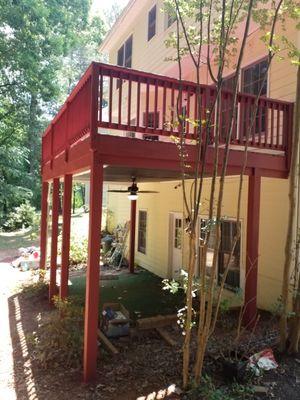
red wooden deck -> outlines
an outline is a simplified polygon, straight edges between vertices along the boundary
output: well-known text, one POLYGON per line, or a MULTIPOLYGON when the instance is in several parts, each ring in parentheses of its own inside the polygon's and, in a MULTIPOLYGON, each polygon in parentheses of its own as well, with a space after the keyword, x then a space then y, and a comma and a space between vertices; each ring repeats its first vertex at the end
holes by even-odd
MULTIPOLYGON (((180 92, 179 112, 185 114, 188 162, 193 168, 196 158, 196 129, 192 122, 197 114, 198 107, 196 98, 201 100, 201 118, 205 119, 207 107, 214 99, 216 92, 215 87, 202 85, 199 89, 194 82, 181 82, 167 77, 99 63, 92 63, 44 134, 42 140, 42 179, 41 268, 45 268, 46 258, 46 245, 49 183, 53 183, 52 202, 51 280, 49 291, 50 301, 56 290, 55 274, 56 266, 58 223, 59 179, 64 180, 62 261, 60 297, 66 297, 68 293, 68 278, 72 175, 85 171, 90 171, 90 205, 88 261, 86 285, 84 352, 84 381, 89 381, 96 378, 99 276, 100 234, 102 206, 102 180, 116 178, 132 168, 136 169, 146 176, 147 169, 158 177, 180 173, 180 165, 177 148, 172 138, 178 136, 174 107, 180 92)), ((259 213, 261 176, 288 178, 291 154, 293 107, 292 103, 261 97, 259 101, 256 122, 249 138, 249 149, 245 174, 249 175, 248 191, 247 258, 246 273, 250 275, 245 288, 245 323, 250 326, 255 322, 256 308, 259 226, 259 213)), ((238 119, 231 139, 227 175, 235 175, 240 173, 244 158, 243 148, 251 114, 254 104, 254 96, 238 94, 238 119)), ((224 131, 229 127, 228 117, 232 93, 224 91, 222 95, 223 110, 221 124, 224 131)), ((207 177, 212 173, 215 139, 211 134, 205 161, 205 170, 207 177)), ((131 265, 134 265, 135 204, 131 206, 131 265)), ((220 164, 224 153, 224 139, 220 138, 219 153, 220 164)))
MULTIPOLYGON (((158 167, 157 163, 162 155, 162 164, 172 161, 179 167, 177 150, 171 138, 179 134, 176 125, 174 108, 180 89, 182 92, 180 109, 185 108, 186 121, 186 136, 191 145, 196 138, 196 128, 191 121, 197 120, 197 84, 188 82, 116 66, 93 63, 86 72, 44 134, 42 141, 42 164, 47 180, 66 172, 65 162, 69 162, 68 170, 74 172, 90 164, 90 160, 83 161, 84 157, 88 158, 90 149, 100 150, 105 163, 110 160, 130 157, 130 162, 147 154, 153 155, 153 165, 148 161, 148 167, 158 167), (145 134, 148 140, 139 141, 126 137, 127 131, 143 140, 145 134), (64 158, 63 169, 59 168, 62 153, 64 158), (152 136, 156 136, 157 142, 149 141, 152 136)), ((261 97, 258 106, 257 120, 249 138, 250 159, 248 163, 248 168, 260 168, 263 176, 283 176, 288 174, 291 147, 293 103, 261 97)), ((231 140, 231 151, 228 174, 233 173, 236 168, 240 167, 241 152, 245 141, 250 115, 254 106, 254 96, 246 94, 238 94, 238 118, 231 140)), ((213 86, 200 85, 201 108, 204 118, 207 105, 212 102, 217 93, 213 86)), ((224 130, 229 126, 228 116, 233 94, 228 91, 222 91, 223 117, 221 124, 224 130)), ((190 162, 193 162, 193 147, 189 148, 190 162)), ((214 137, 210 137, 210 149, 214 147, 214 137)), ((210 157, 209 152, 207 161, 209 174, 210 157)), ((220 138, 220 148, 224 143, 224 139, 220 138)))

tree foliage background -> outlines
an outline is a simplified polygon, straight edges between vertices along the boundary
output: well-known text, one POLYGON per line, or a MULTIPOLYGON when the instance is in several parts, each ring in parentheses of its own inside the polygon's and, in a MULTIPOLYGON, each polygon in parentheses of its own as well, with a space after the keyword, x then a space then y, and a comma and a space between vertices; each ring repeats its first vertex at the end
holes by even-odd
POLYGON ((98 48, 108 28, 113 22, 119 12, 112 1, 112 11, 103 17, 90 15, 91 0, 0 0, 0 226, 12 208, 28 199, 33 206, 40 207, 40 156, 41 134, 66 97, 91 61, 99 59, 98 48))

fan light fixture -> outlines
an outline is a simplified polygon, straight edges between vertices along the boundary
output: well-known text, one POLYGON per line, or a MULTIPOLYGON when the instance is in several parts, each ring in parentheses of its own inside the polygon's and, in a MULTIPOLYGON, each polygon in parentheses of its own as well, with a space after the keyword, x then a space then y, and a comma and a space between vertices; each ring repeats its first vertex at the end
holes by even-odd
POLYGON ((119 193, 128 193, 128 199, 132 201, 137 200, 138 198, 138 194, 141 193, 159 193, 156 191, 151 191, 144 190, 140 191, 136 183, 136 179, 133 175, 132 178, 132 182, 131 186, 128 187, 127 190, 122 189, 114 190, 108 190, 108 192, 119 193))
POLYGON ((130 192, 129 196, 128 194, 128 199, 132 201, 135 200, 139 199, 138 198, 138 196, 136 192, 130 192))

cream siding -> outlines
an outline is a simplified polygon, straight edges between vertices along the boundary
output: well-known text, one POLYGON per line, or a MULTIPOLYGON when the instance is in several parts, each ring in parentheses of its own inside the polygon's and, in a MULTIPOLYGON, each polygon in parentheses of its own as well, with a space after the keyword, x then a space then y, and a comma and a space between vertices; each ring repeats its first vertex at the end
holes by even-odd
MULTIPOLYGON (((174 49, 165 49, 164 41, 167 37, 172 27, 167 30, 164 29, 164 14, 160 11, 163 7, 163 1, 145 1, 144 3, 143 8, 137 20, 132 24, 127 27, 127 32, 120 37, 116 45, 109 55, 109 61, 114 64, 117 64, 117 54, 118 50, 129 36, 133 33, 133 51, 132 66, 133 68, 148 71, 156 71, 158 72, 166 69, 167 65, 164 66, 163 60, 167 57, 174 55, 174 49), (148 28, 148 13, 155 4, 157 5, 156 34, 149 42, 147 38, 148 28)), ((170 64, 170 62, 166 62, 166 64, 170 64)))
MULTIPOLYGON (((288 180, 263 178, 261 188, 260 232, 259 245, 259 256, 258 303, 259 307, 272 310, 280 294, 282 269, 284 261, 284 249, 286 236, 288 209, 282 206, 288 203, 288 180)), ((170 240, 169 217, 171 212, 182 213, 183 209, 181 188, 173 189, 179 182, 163 182, 159 183, 149 183, 139 184, 140 190, 158 190, 159 194, 139 194, 137 210, 147 210, 147 246, 145 255, 137 251, 137 236, 136 239, 136 263, 163 278, 170 277, 170 257, 169 246, 170 240)), ((227 177, 224 198, 222 214, 225 219, 236 219, 239 177, 227 177)), ((125 194, 109 194, 109 210, 113 210, 114 224, 123 223, 130 218, 130 202, 125 194)), ((241 245, 241 288, 244 288, 246 257, 247 202, 248 180, 245 176, 243 189, 241 213, 242 232, 241 245)), ((206 178, 203 193, 204 200, 209 198, 211 180, 206 178)), ((188 247, 185 239, 183 254, 183 265, 187 266, 188 247)), ((200 215, 207 216, 207 204, 203 204, 200 215)))
MULTIPOLYGON (((261 188, 260 227, 258 281, 258 306, 267 309, 272 309, 280 294, 288 215, 288 180, 263 178, 261 188)), ((138 201, 138 209, 147 210, 148 215, 147 226, 147 246, 145 255, 136 251, 136 259, 137 263, 162 277, 170 277, 170 258, 169 245, 170 241, 169 222, 169 216, 171 212, 182 212, 183 207, 180 188, 175 191, 174 186, 179 182, 163 182, 159 183, 139 183, 139 188, 147 190, 158 190, 159 194, 150 194, 140 195, 138 201)), ((161 7, 162 2, 145 1, 145 6, 133 25, 128 26, 127 33, 118 38, 118 43, 110 53, 110 62, 115 64, 117 52, 129 35, 133 33, 133 68, 148 72, 165 73, 168 68, 174 67, 174 63, 164 61, 165 57, 170 57, 175 50, 165 48, 164 41, 172 27, 165 31, 164 26, 164 14, 157 12, 157 30, 156 35, 148 44, 147 37, 147 31, 148 11, 156 2, 158 12, 161 7)), ((290 101, 295 101, 296 85, 296 68, 286 59, 282 61, 275 58, 269 72, 268 83, 268 95, 273 98, 290 101)), ((109 194, 108 203, 108 208, 113 211, 113 221, 111 227, 117 223, 124 222, 130 218, 130 202, 125 194, 109 194)), ((261 32, 254 29, 248 39, 243 67, 263 58, 266 54, 266 48, 260 40, 261 32)), ((236 218, 236 213, 238 182, 238 177, 228 177, 224 196, 223 215, 229 218, 236 218)), ((245 176, 241 215, 242 225, 241 286, 244 287, 246 256, 247 202, 247 184, 248 180, 245 176)), ((300 34, 291 22, 287 28, 285 35, 300 45, 300 34)), ((207 178, 204 188, 203 198, 209 198, 210 182, 207 178)), ((207 73, 205 69, 201 75, 201 82, 208 82, 207 73)), ((186 266, 187 247, 185 242, 184 251, 184 263, 186 266)), ((225 72, 225 76, 231 74, 229 67, 225 72)), ((205 210, 201 210, 201 214, 206 215, 205 210)))

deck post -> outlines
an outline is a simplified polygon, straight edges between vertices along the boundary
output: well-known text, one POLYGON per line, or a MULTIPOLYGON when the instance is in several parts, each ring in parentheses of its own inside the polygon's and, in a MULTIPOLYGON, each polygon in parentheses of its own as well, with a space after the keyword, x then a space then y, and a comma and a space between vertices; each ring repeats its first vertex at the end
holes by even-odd
POLYGON ((49 302, 52 303, 53 296, 56 295, 56 284, 57 262, 57 255, 58 233, 59 206, 59 191, 60 183, 59 178, 53 178, 52 197, 52 215, 51 238, 51 248, 50 271, 49 294, 49 302))
POLYGON ((64 176, 64 182, 63 205, 63 217, 62 240, 62 245, 61 268, 60 296, 61 300, 68 296, 68 289, 69 267, 69 262, 70 240, 71 214, 71 208, 72 186, 72 175, 68 174, 64 176))
POLYGON ((254 326, 257 314, 257 289, 258 269, 259 247, 259 229, 260 205, 261 177, 254 170, 254 175, 249 176, 248 189, 248 199, 247 222, 246 258, 246 267, 245 290, 244 311, 243 322, 246 327, 250 329, 254 326))
POLYGON ((131 200, 131 208, 130 227, 130 254, 129 267, 130 273, 134 273, 135 252, 135 243, 136 223, 136 211, 137 201, 135 200, 131 200))
POLYGON ((83 378, 85 383, 93 381, 96 377, 97 361, 97 334, 99 314, 99 282, 100 260, 101 230, 102 206, 103 180, 103 166, 98 160, 97 154, 93 152, 91 165, 90 178, 90 194, 88 248, 88 258, 86 280, 85 316, 84 327, 84 374, 83 378))
POLYGON ((47 245, 48 223, 48 200, 49 186, 48 182, 43 181, 45 182, 42 182, 42 189, 41 210, 41 219, 40 240, 40 270, 44 270, 46 266, 47 250, 47 245))

